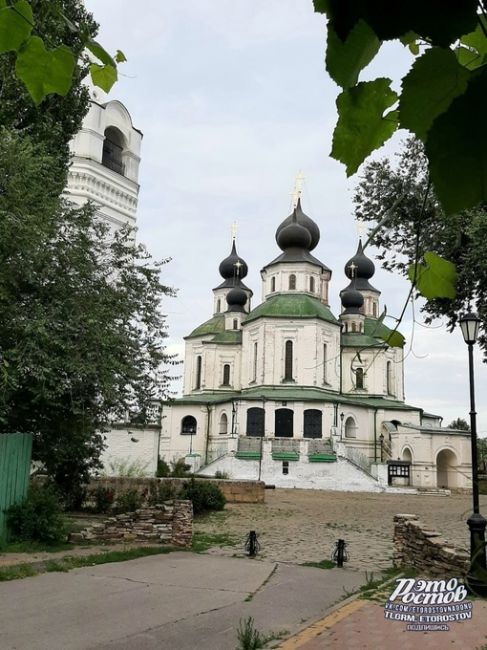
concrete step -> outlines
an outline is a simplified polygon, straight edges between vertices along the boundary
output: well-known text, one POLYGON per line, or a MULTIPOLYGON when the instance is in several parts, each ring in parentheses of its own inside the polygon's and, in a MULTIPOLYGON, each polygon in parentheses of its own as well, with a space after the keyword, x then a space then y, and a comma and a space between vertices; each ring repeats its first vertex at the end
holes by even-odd
POLYGON ((417 488, 418 495, 427 496, 434 496, 445 497, 451 495, 451 491, 447 489, 437 488, 417 488))

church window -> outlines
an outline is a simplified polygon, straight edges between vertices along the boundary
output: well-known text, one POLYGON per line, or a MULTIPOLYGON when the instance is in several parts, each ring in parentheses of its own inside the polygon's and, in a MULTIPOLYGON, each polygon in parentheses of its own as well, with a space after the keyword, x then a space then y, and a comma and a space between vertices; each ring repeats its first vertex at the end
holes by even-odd
POLYGON ((376 318, 377 316, 377 304, 374 300, 372 307, 373 307, 373 317, 376 318))
POLYGON ((227 386, 231 385, 230 384, 230 365, 228 364, 224 364, 223 367, 223 378, 222 385, 227 386))
POLYGON ((363 368, 357 368, 355 372, 356 376, 356 388, 359 389, 364 389, 364 373, 363 368))
POLYGON ((314 277, 310 277, 309 280, 309 289, 311 293, 314 293, 315 291, 315 282, 314 277))
POLYGON ((326 384, 327 382, 327 346, 325 343, 323 346, 323 383, 326 384))
POLYGON ((238 321, 237 319, 233 319, 233 329, 236 330, 238 329, 238 321))
POLYGON ((282 474, 284 475, 288 475, 289 473, 289 461, 283 461, 282 464, 282 474))
POLYGON ((295 290, 296 288, 296 276, 293 274, 292 273, 289 277, 289 290, 295 290))
POLYGON ((293 416, 294 414, 292 410, 287 408, 281 408, 275 410, 275 437, 293 437, 293 416))
POLYGON ((348 438, 356 438, 357 425, 356 424, 352 416, 348 417, 345 423, 345 437, 348 438))
POLYGON ((284 381, 293 381, 293 342, 288 340, 285 344, 285 354, 284 377, 284 381))
POLYGON ((386 370, 387 393, 387 394, 392 395, 393 395, 393 391, 392 370, 392 362, 388 360, 386 370))
POLYGON ((322 438, 322 411, 317 409, 308 409, 304 411, 303 434, 304 438, 322 438))
POLYGON ((217 310, 216 308, 217 313, 220 313, 221 311, 221 299, 218 299, 217 302, 217 310))
POLYGON ((200 389, 201 387, 201 378, 202 362, 202 358, 201 356, 197 356, 196 361, 196 374, 195 389, 200 389))
POLYGON ((352 322, 351 326, 352 328, 352 332, 356 332, 356 326, 355 322, 352 322))
POLYGON ((112 170, 121 175, 124 175, 123 154, 124 142, 124 138, 121 132, 116 127, 109 127, 105 130, 102 155, 102 165, 112 170))
POLYGON ((197 425, 196 420, 192 415, 188 415, 183 418, 181 424, 181 435, 196 435, 197 425))
POLYGON ((253 370, 253 381, 256 381, 257 377, 257 373, 258 353, 258 344, 256 341, 254 344, 254 349, 253 370))
POLYGON ((226 414, 227 413, 222 413, 220 419, 219 430, 219 434, 223 435, 228 433, 228 418, 226 414))
POLYGON ((264 436, 265 422, 265 409, 257 407, 252 407, 247 410, 247 421, 246 432, 247 436, 251 436, 260 437, 264 436))
POLYGON ((271 279, 271 292, 275 292, 276 288, 276 279, 277 278, 273 277, 271 279))

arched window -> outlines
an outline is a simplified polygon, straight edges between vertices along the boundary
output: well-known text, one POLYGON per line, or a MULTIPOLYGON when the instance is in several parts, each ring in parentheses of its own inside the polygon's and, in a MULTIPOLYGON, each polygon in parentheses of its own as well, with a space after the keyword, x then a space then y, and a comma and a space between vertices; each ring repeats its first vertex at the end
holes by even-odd
POLYGON ((223 378, 222 385, 227 386, 231 385, 230 384, 230 365, 228 364, 224 364, 223 367, 223 378))
POLYGON ((356 376, 356 388, 359 389, 364 389, 364 372, 363 368, 357 368, 355 372, 356 376))
POLYGON ((197 423, 195 418, 190 415, 186 415, 188 416, 183 417, 181 424, 181 435, 192 435, 196 434, 197 427, 197 423))
POLYGON ((386 374, 387 394, 389 395, 393 395, 394 393, 393 388, 392 367, 392 362, 388 360, 386 370, 386 374))
POLYGON ((352 332, 356 332, 356 323, 354 322, 353 321, 351 325, 352 329, 352 332))
POLYGON ((322 438, 322 411, 317 409, 308 409, 304 411, 303 434, 304 438, 322 438))
POLYGON ((202 362, 202 358, 201 356, 197 356, 196 361, 196 372, 195 385, 195 389, 200 389, 201 387, 201 378, 202 362))
POLYGON ((252 407, 247 410, 247 417, 246 432, 247 436, 256 436, 260 437, 264 436, 265 426, 265 409, 257 407, 252 407))
POLYGON ((348 438, 356 438, 356 433, 357 427, 354 419, 350 416, 351 417, 348 417, 345 423, 345 437, 348 438))
POLYGON ((296 276, 293 274, 292 273, 289 277, 289 290, 295 290, 296 288, 296 276))
POLYGON ((312 293, 316 292, 315 291, 315 282, 314 277, 310 277, 309 280, 309 291, 312 293))
POLYGON ((323 346, 323 383, 326 384, 327 382, 327 346, 325 343, 323 346))
POLYGON ((237 319, 233 319, 233 329, 236 330, 238 329, 238 321, 237 319))
POLYGON ((288 340, 285 344, 285 356, 284 379, 286 381, 293 381, 293 342, 288 340))
POLYGON ((223 435, 228 433, 228 419, 226 413, 222 413, 220 418, 219 429, 219 434, 223 435))
POLYGON ((217 305, 216 312, 219 313, 221 312, 221 299, 218 299, 217 301, 217 305))
POLYGON ((372 306, 373 310, 373 317, 376 318, 377 316, 377 303, 374 301, 372 306))
POLYGON ((121 175, 124 175, 123 155, 124 143, 124 138, 122 133, 115 127, 108 127, 105 131, 104 135, 105 137, 103 144, 102 159, 102 165, 116 172, 121 175))
POLYGON ((276 280, 275 276, 271 278, 271 292, 275 292, 276 288, 276 280))
POLYGON ((294 414, 292 410, 287 408, 280 408, 275 411, 275 437, 293 437, 293 416, 294 414))

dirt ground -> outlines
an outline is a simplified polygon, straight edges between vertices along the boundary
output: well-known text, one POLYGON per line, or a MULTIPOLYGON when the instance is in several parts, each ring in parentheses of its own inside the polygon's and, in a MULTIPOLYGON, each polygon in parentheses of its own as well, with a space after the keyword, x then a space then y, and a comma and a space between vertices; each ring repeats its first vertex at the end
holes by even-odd
MULTIPOLYGON (((466 521, 471 511, 471 497, 467 495, 437 496, 400 495, 289 489, 266 490, 266 504, 227 504, 225 511, 195 520, 195 532, 226 533, 233 536, 237 541, 236 545, 210 549, 212 553, 231 555, 243 553, 244 543, 249 530, 256 530, 261 547, 259 555, 262 559, 293 563, 316 562, 330 558, 337 538, 345 539, 349 556, 348 567, 371 571, 390 567, 392 563, 393 515, 401 513, 416 514, 433 529, 437 530, 445 539, 458 547, 467 549, 469 545, 469 533, 466 521)), ((480 495, 481 512, 487 512, 487 496, 480 495)))

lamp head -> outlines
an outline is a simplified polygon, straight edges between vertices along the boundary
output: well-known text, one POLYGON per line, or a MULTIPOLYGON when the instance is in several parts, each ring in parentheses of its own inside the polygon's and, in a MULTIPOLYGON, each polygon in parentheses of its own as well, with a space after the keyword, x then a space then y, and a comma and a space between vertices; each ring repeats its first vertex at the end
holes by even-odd
POLYGON ((462 334, 466 344, 476 344, 478 334, 480 319, 476 313, 468 312, 461 317, 459 321, 462 334))

